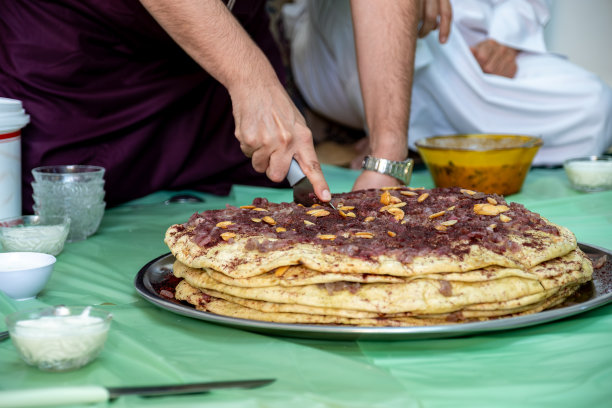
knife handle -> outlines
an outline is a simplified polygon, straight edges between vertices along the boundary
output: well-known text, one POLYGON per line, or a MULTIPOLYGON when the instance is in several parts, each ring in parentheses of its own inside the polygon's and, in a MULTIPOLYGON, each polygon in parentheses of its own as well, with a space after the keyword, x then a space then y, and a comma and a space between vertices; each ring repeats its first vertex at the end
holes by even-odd
POLYGON ((59 387, 49 388, 27 389, 8 391, 0 391, 0 408, 12 408, 49 406, 101 402, 109 400, 109 393, 106 388, 99 386, 88 386, 59 387))
POLYGON ((288 173, 286 177, 292 187, 298 182, 304 178, 306 177, 301 168, 298 162, 293 158, 292 159, 288 173))

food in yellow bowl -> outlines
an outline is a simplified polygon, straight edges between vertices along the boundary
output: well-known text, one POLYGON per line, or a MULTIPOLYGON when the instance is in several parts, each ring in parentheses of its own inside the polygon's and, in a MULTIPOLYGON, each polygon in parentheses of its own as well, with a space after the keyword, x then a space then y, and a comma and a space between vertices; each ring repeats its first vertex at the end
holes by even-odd
POLYGON ((437 136, 419 140, 415 143, 420 154, 432 175, 434 181, 437 187, 459 187, 477 190, 486 193, 494 193, 502 195, 507 195, 519 192, 535 155, 542 144, 542 139, 535 137, 519 135, 495 134, 461 134, 459 135, 437 136))

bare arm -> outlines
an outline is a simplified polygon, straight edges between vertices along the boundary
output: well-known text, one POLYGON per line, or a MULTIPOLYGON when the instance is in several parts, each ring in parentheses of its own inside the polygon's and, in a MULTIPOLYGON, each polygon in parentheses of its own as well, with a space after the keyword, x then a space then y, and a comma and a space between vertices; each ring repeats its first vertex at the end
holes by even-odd
POLYGON ((266 173, 271 180, 280 181, 286 176, 292 156, 296 158, 306 175, 312 183, 319 198, 329 201, 329 191, 315 153, 311 134, 303 117, 293 103, 277 77, 273 68, 264 54, 220 0, 141 0, 142 4, 177 43, 204 69, 227 88, 231 97, 236 125, 235 135, 240 142, 242 151, 251 158, 255 170, 266 173))
MULTIPOLYGON (((376 157, 392 160, 404 160, 407 155, 407 135, 409 120, 410 102, 419 12, 419 0, 396 0, 351 0, 352 12, 358 67, 367 124, 369 132, 371 154, 376 157)), ((400 184, 395 178, 369 171, 364 171, 357 180, 353 188, 358 189, 400 184)))

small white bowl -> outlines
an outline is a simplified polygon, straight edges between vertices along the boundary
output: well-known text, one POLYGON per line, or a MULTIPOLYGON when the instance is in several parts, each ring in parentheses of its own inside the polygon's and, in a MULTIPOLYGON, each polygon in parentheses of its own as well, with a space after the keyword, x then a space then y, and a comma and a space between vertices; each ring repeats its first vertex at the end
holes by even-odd
POLYGON ((5 253, 0 253, 0 290, 7 294, 8 296, 17 300, 23 300, 35 298, 46 285, 51 275, 56 259, 54 256, 48 254, 33 252, 9 252, 5 253))
POLYGON ((606 157, 591 156, 569 159, 564 162, 564 169, 572 187, 577 190, 585 192, 594 192, 612 189, 612 157, 606 157))
POLYGON ((83 366, 94 360, 102 350, 106 341, 112 318, 111 314, 105 311, 87 306, 59 306, 18 312, 8 315, 5 320, 12 341, 22 359, 29 365, 35 366, 44 371, 66 371, 75 369, 83 366))
POLYGON ((70 219, 66 216, 50 216, 28 215, 0 220, 0 246, 4 251, 11 252, 40 252, 52 255, 58 255, 63 249, 70 227, 70 219))

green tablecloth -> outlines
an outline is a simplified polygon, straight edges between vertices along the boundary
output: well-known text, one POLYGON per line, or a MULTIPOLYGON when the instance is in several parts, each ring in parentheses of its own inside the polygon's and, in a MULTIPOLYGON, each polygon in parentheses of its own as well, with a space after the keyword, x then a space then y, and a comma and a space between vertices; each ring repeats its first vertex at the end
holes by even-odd
MULTIPOLYGON (((162 204, 174 192, 160 192, 106 212, 98 233, 85 241, 68 244, 59 256, 50 282, 36 300, 17 302, 0 293, 0 314, 47 305, 96 305, 113 313, 114 319, 105 349, 93 363, 76 371, 63 373, 48 373, 26 366, 19 358, 10 340, 0 343, 0 389, 11 389, 87 384, 111 386, 175 383, 254 378, 277 378, 275 383, 259 389, 215 391, 209 394, 156 398, 123 397, 102 406, 243 407, 476 407, 480 406, 599 407, 612 405, 612 304, 567 319, 527 328, 448 339, 393 341, 337 341, 282 338, 247 332, 182 316, 157 307, 142 299, 134 289, 134 276, 147 262, 169 251, 162 239, 168 225, 185 221, 193 212, 222 207, 227 203, 238 205, 250 203, 254 197, 264 196, 273 201, 291 201, 291 191, 236 186, 229 197, 202 195, 207 201, 202 204, 162 204)), ((562 170, 535 169, 530 172, 521 193, 509 197, 559 224, 569 227, 581 242, 612 249, 612 192, 585 194, 571 190, 562 170)), ((324 170, 334 192, 349 191, 357 172, 326 166, 324 170)), ((433 187, 428 171, 422 169, 414 174, 411 186, 433 187)))

